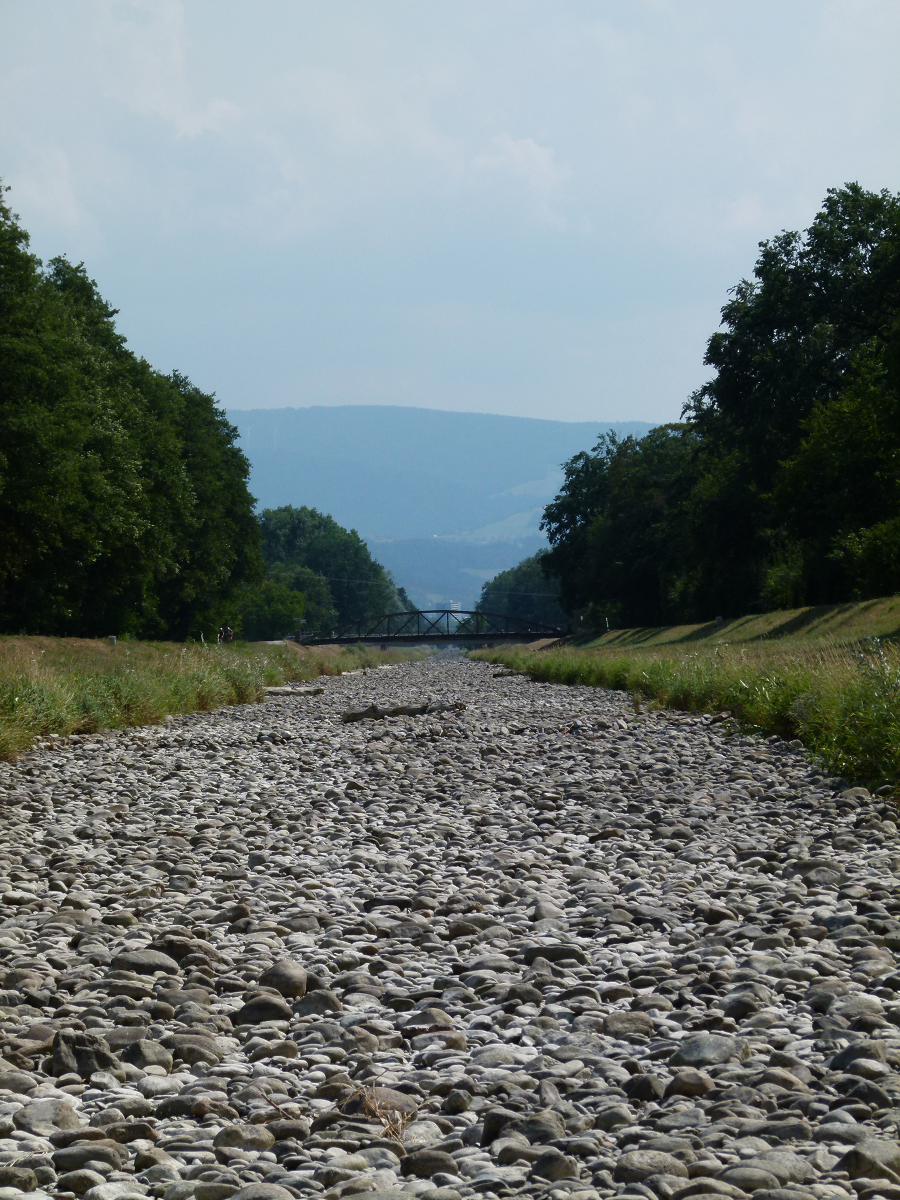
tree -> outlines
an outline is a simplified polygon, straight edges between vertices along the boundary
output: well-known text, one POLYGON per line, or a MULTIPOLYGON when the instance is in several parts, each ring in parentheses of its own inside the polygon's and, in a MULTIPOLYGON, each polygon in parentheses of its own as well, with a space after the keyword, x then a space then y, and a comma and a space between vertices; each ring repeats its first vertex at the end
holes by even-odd
POLYGON ((163 376, 130 352, 114 324, 115 310, 108 306, 83 268, 58 257, 45 268, 28 249, 28 236, 4 202, 0 189, 0 627, 6 631, 95 635, 113 632, 176 637, 214 632, 219 612, 242 583, 262 578, 259 533, 247 484, 249 465, 235 445, 236 433, 212 400, 180 375, 163 376))
POLYGON ((401 597, 389 573, 373 559, 365 543, 355 530, 346 530, 331 518, 312 508, 286 506, 264 510, 260 518, 263 543, 262 552, 270 573, 282 575, 304 567, 323 577, 327 582, 340 624, 364 621, 408 606, 408 598, 401 597))
POLYGON ((696 477, 697 446, 694 431, 687 425, 658 426, 639 440, 629 437, 619 442, 612 434, 603 435, 591 454, 579 454, 564 466, 565 480, 561 494, 545 511, 542 527, 547 530, 552 549, 544 561, 546 570, 560 580, 563 600, 570 611, 587 610, 588 619, 596 625, 605 625, 605 621, 649 624, 671 619, 683 604, 684 577, 685 506, 696 477))
POLYGON ((766 598, 775 603, 794 600, 798 596, 816 601, 832 599, 866 599, 900 591, 900 375, 897 350, 900 345, 900 323, 895 334, 883 346, 874 340, 858 355, 840 396, 829 404, 816 407, 803 424, 803 437, 794 454, 778 468, 773 491, 773 505, 780 516, 786 544, 790 547, 790 571, 769 570, 766 598))
POLYGON ((305 629, 310 631, 329 630, 338 625, 338 615, 334 605, 328 582, 323 576, 306 567, 275 564, 268 570, 268 578, 287 587, 304 598, 304 615, 305 629))
POLYGON ((565 627, 568 623, 567 615, 561 606, 559 581, 545 573, 543 565, 547 557, 547 551, 542 550, 483 584, 477 610, 488 613, 503 614, 557 627, 565 627))
POLYGON ((543 523, 552 547, 545 566, 559 578, 564 606, 637 623, 704 619, 762 608, 869 597, 900 589, 900 197, 851 185, 830 191, 809 229, 763 242, 752 279, 739 282, 722 311, 723 328, 710 338, 705 360, 715 373, 686 405, 687 423, 655 429, 639 442, 603 437, 591 454, 578 454, 566 465, 563 488, 546 510, 543 523))
POLYGON ((306 597, 282 582, 270 579, 258 584, 245 587, 234 601, 234 611, 228 622, 234 629, 237 636, 250 641, 281 639, 297 630, 304 617, 306 606, 306 597))
MULTIPOLYGON (((693 395, 686 409, 701 440, 703 466, 691 507, 696 593, 718 609, 739 612, 771 598, 772 573, 786 579, 785 566, 804 557, 795 539, 801 458, 810 466, 815 426, 832 424, 827 414, 859 385, 869 387, 883 365, 900 313, 900 198, 885 191, 873 193, 853 184, 829 191, 822 208, 805 234, 786 232, 762 245, 752 281, 742 280, 722 311, 724 329, 710 337, 705 362, 716 370, 713 378, 693 395)), ((850 582, 846 573, 825 571, 821 565, 796 571, 795 599, 846 599, 850 582)), ((819 501, 828 503, 823 479, 814 502, 807 488, 806 501, 830 526, 819 525, 814 541, 840 536, 840 521, 825 516, 819 501)), ((869 479, 849 473, 844 481, 858 498, 867 490, 869 479)))

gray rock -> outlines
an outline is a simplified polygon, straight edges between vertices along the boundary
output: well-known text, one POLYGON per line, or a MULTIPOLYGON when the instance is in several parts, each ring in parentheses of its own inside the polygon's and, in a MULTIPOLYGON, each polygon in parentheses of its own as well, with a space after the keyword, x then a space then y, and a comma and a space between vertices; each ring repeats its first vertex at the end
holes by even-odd
POLYGON ((27 1095, 37 1084, 40 1078, 32 1074, 21 1071, 10 1070, 0 1072, 0 1090, 4 1090, 27 1095))
POLYGON ((226 1147, 244 1150, 267 1151, 275 1142, 275 1135, 264 1125, 239 1124, 227 1126, 219 1131, 213 1140, 213 1144, 215 1148, 226 1147))
POLYGON ((151 1066, 161 1066, 166 1072, 171 1071, 173 1063, 173 1054, 159 1043, 149 1038, 145 1038, 132 1043, 123 1050, 120 1056, 121 1060, 142 1069, 151 1066))
POLYGON ((825 1142, 838 1142, 850 1145, 854 1145, 870 1139, 872 1135, 872 1130, 864 1125, 850 1124, 832 1121, 820 1125, 811 1132, 815 1140, 825 1142))
POLYGON ((890 1005, 875 994, 894 967, 889 951, 892 881, 886 859, 871 857, 866 826, 891 815, 878 797, 836 796, 797 749, 728 731, 698 714, 634 711, 621 693, 543 684, 472 661, 433 660, 327 679, 315 695, 273 691, 264 703, 174 718, 163 726, 55 741, 0 769, 0 914, 8 947, 0 1003, 20 1024, 7 1023, 9 1113, 0 1115, 0 1136, 15 1135, 17 1152, 38 1136, 17 1125, 15 1104, 67 1100, 91 1129, 51 1129, 52 1155, 23 1154, 12 1166, 34 1171, 38 1189, 63 1190, 54 1180, 105 1165, 70 1191, 134 1184, 168 1200, 222 1200, 244 1189, 373 1191, 454 1200, 482 1191, 609 1193, 619 1184, 667 1200, 746 1194, 726 1176, 743 1171, 762 1200, 796 1200, 850 1154, 861 1200, 900 1185, 884 1157, 890 1121, 832 1106, 835 1096, 889 1111, 895 1088, 890 1005), (612 1180, 638 1154, 661 1154, 671 1169, 612 1180), (784 1173, 773 1153, 799 1157, 815 1174, 784 1173), (381 718, 343 724, 339 714, 375 706, 381 718), (818 870, 840 877, 842 891, 812 888, 818 870), (276 1161, 257 1160, 249 1183, 253 1144, 274 1146, 276 1161), (733 1150, 750 1158, 718 1169, 713 1156, 733 1150), (425 1180, 412 1171, 417 1157, 442 1168, 425 1180))
POLYGON ((666 1098, 677 1095, 686 1096, 702 1096, 714 1090, 716 1086, 715 1081, 706 1073, 695 1069, 687 1068, 677 1072, 669 1082, 665 1085, 664 1094, 666 1098))
POLYGON ((78 1170, 68 1172, 58 1177, 56 1184, 58 1190, 63 1192, 68 1191, 80 1196, 92 1188, 105 1182, 104 1176, 97 1172, 86 1168, 82 1168, 78 1170))
POLYGON ((780 1183, 779 1179, 772 1171, 760 1166, 743 1165, 728 1168, 719 1173, 717 1179, 739 1189, 744 1192, 755 1192, 761 1189, 768 1189, 777 1188, 780 1183))
POLYGON ((699 1068, 727 1062, 737 1057, 741 1048, 741 1043, 730 1037, 713 1034, 702 1034, 684 1040, 669 1060, 670 1066, 685 1066, 699 1068))
POLYGON ((626 1152, 617 1159, 613 1177, 616 1182, 629 1183, 640 1182, 652 1175, 663 1174, 688 1179, 688 1169, 682 1162, 665 1152, 657 1150, 635 1150, 626 1152))
POLYGON ((307 984, 307 974, 304 968, 298 963, 290 959, 283 959, 267 970, 260 977, 259 982, 261 986, 273 988, 283 996, 291 998, 302 998, 306 992, 307 984))
POLYGON ((32 1192, 38 1187, 37 1177, 32 1169, 9 1163, 0 1163, 0 1187, 7 1188, 14 1188, 21 1192, 32 1192))
POLYGON ((617 1012, 604 1017, 603 1030, 608 1036, 627 1040, 634 1036, 649 1037, 653 1031, 653 1020, 648 1014, 641 1012, 617 1012))
POLYGON ((900 1143, 878 1138, 871 1138, 856 1145, 845 1154, 839 1161, 836 1169, 847 1172, 851 1180, 860 1178, 889 1179, 896 1182, 900 1176, 900 1143))
POLYGON ((14 1114, 13 1119, 17 1128, 40 1136, 45 1136, 62 1131, 79 1129, 83 1123, 76 1111, 65 1099, 39 1099, 28 1104, 14 1114))
POLYGON ((577 1160, 572 1155, 566 1155, 555 1149, 549 1149, 540 1155, 531 1168, 531 1177, 553 1181, 579 1178, 579 1169, 577 1160))
POLYGON ((128 1154, 115 1142, 110 1139, 77 1142, 58 1150, 52 1156, 53 1165, 59 1175, 81 1169, 87 1163, 93 1161, 106 1163, 115 1170, 120 1170, 128 1154))
POLYGON ((51 1067, 52 1074, 58 1077, 68 1074, 75 1074, 86 1080, 98 1072, 118 1069, 120 1065, 119 1059, 111 1053, 109 1045, 100 1035, 67 1029, 63 1029, 55 1034, 53 1041, 51 1067))
POLYGON ((456 1161, 446 1152, 433 1148, 424 1148, 408 1153, 402 1160, 401 1168, 403 1176, 411 1176, 428 1180, 438 1173, 456 1174, 456 1161))
POLYGON ((147 1187, 136 1180, 121 1180, 119 1181, 111 1181, 96 1185, 84 1193, 84 1200, 129 1200, 133 1197, 140 1198, 147 1195, 147 1187))
POLYGON ((193 1194, 196 1200, 225 1200, 238 1190, 240 1185, 237 1180, 212 1180, 196 1183, 193 1194))
POLYGON ((110 965, 113 970, 128 971, 140 974, 152 975, 161 972, 171 976, 179 974, 179 965, 172 957, 160 951, 147 949, 122 951, 114 957, 110 965))
MULTIPOLYGON (((260 1182, 247 1185, 233 1193, 233 1200, 294 1200, 293 1193, 286 1188, 272 1183, 260 1182)), ((376 1196, 377 1192, 368 1192, 366 1198, 376 1196)))
POLYGON ((340 1013, 344 1011, 344 1007, 340 1000, 331 990, 320 988, 309 992, 301 999, 296 1002, 293 1009, 294 1014, 298 1016, 323 1015, 327 1013, 340 1013))
POLYGON ((261 993, 248 1001, 232 1016, 232 1022, 235 1027, 242 1025, 254 1025, 273 1020, 290 1020, 293 1014, 291 1008, 281 997, 265 993, 261 993))
POLYGON ((792 1183, 802 1183, 811 1177, 813 1172, 809 1164, 805 1159, 790 1151, 770 1151, 754 1158, 744 1160, 742 1164, 744 1168, 756 1167, 775 1175, 780 1184, 792 1183))

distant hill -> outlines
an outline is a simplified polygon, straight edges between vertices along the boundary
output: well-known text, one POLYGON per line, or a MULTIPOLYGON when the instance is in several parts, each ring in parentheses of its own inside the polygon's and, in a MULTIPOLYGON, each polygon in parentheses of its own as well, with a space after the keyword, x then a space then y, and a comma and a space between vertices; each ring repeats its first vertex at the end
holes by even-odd
POLYGON ((483 581, 535 551, 544 542, 538 527, 543 507, 556 493, 562 477, 560 465, 575 453, 593 446, 601 432, 611 428, 621 435, 642 436, 652 426, 643 422, 568 422, 390 406, 342 406, 228 411, 228 418, 240 429, 240 445, 252 463, 251 488, 261 507, 307 504, 333 516, 340 525, 355 529, 370 543, 373 552, 421 606, 438 607, 453 601, 472 608, 483 581))

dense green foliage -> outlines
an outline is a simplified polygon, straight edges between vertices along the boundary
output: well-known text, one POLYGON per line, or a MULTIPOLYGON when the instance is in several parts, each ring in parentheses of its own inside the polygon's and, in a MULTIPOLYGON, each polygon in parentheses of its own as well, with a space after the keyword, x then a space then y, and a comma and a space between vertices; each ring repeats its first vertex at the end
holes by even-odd
POLYGON ((346 530, 331 518, 312 508, 286 506, 262 511, 260 519, 263 540, 262 550, 270 580, 305 593, 310 602, 305 625, 308 630, 325 629, 413 608, 406 593, 397 587, 390 575, 371 555, 366 544, 354 530, 346 530))
POLYGON ((684 424, 659 427, 640 440, 604 435, 593 450, 567 462, 562 490, 546 510, 543 524, 552 548, 545 565, 560 581, 566 607, 627 624, 657 624, 803 604, 820 604, 885 595, 900 590, 900 196, 870 193, 854 184, 831 192, 806 233, 787 233, 762 244, 753 279, 740 282, 722 312, 722 329, 710 338, 705 360, 715 374, 687 403, 684 424))
POLYGON ((542 551, 522 561, 516 566, 500 573, 483 585, 477 608, 482 612, 508 615, 562 628, 567 627, 568 619, 559 601, 560 590, 558 581, 554 578, 548 578, 543 569, 546 551, 542 551))
POLYGON ((114 323, 114 315, 83 268, 55 258, 46 269, 28 249, 28 238, 0 194, 0 631, 89 635, 117 633, 180 638, 213 632, 226 605, 240 584, 262 578, 258 528, 247 487, 248 463, 235 444, 236 433, 209 397, 179 374, 162 375, 128 350, 114 323))

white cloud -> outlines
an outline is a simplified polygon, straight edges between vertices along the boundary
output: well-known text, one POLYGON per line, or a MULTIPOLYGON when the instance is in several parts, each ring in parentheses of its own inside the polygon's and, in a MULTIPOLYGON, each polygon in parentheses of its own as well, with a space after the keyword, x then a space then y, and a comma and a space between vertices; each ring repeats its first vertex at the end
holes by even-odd
POLYGON ((113 305, 132 344, 162 367, 180 365, 236 406, 281 402, 395 402, 579 418, 676 417, 684 396, 705 377, 701 353, 730 285, 752 272, 759 239, 809 224, 827 188, 857 178, 865 187, 900 189, 900 79, 895 62, 900 10, 895 0, 766 0, 743 6, 708 0, 455 0, 449 5, 408 0, 132 0, 0 0, 0 171, 39 253, 83 258, 113 305))
POLYGON ((569 172, 556 164, 554 150, 540 145, 532 138, 513 139, 507 132, 493 138, 493 151, 475 156, 471 161, 472 168, 478 172, 494 172, 506 175, 523 182, 531 190, 545 195, 554 190, 568 177, 569 172))
POLYGON ((221 133, 240 117, 240 109, 234 102, 221 96, 200 100, 193 94, 191 52, 197 48, 188 46, 184 0, 94 0, 93 40, 103 93, 111 100, 124 104, 137 114, 155 117, 169 125, 178 137, 196 138, 205 133, 221 133))

